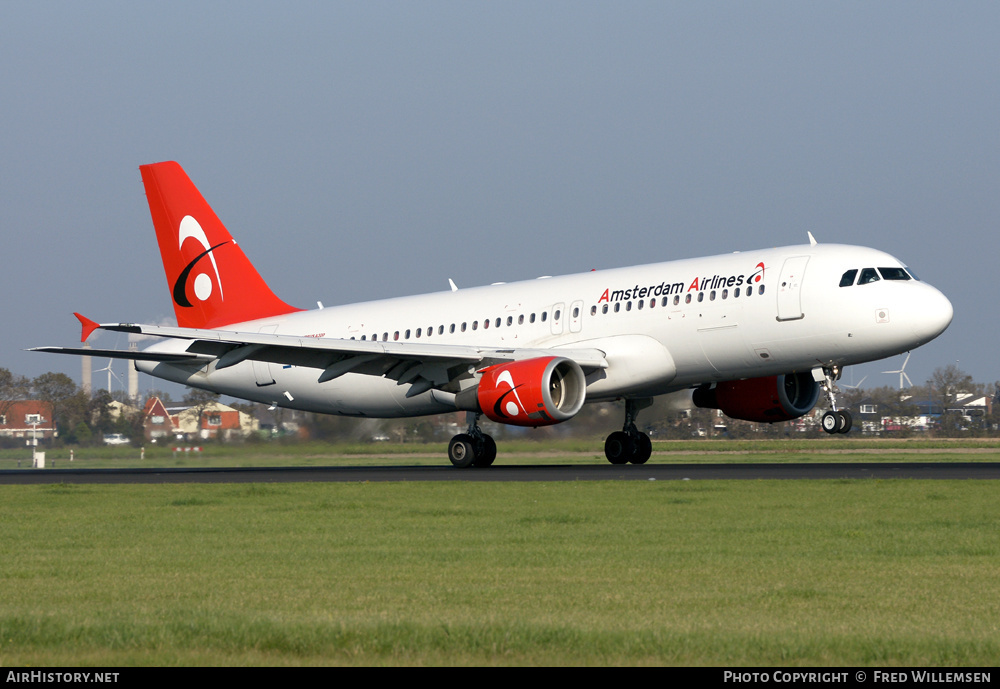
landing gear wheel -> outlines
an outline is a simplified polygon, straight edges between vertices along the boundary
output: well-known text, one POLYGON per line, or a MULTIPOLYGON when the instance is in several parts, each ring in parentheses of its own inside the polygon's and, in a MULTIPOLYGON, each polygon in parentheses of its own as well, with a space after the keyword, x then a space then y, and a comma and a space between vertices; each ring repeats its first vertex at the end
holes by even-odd
POLYGON ((635 452, 629 461, 634 464, 643 464, 651 457, 652 449, 651 441, 648 435, 644 433, 639 433, 634 442, 635 448, 635 452))
POLYGON ((605 444, 605 451, 606 457, 610 463, 617 465, 627 464, 635 454, 636 448, 636 444, 628 434, 622 431, 618 431, 609 435, 605 444))
POLYGON ((464 468, 472 466, 476 459, 476 454, 474 448, 474 442, 472 436, 465 434, 458 434, 452 438, 449 444, 448 453, 449 459, 455 467, 464 468))
POLYGON ((849 411, 843 410, 838 410, 825 413, 822 418, 822 426, 825 431, 830 434, 845 434, 849 432, 853 424, 852 416, 849 411))
POLYGON ((497 455, 497 447, 493 438, 483 433, 481 446, 477 447, 478 453, 472 464, 477 467, 487 467, 492 465, 497 455))

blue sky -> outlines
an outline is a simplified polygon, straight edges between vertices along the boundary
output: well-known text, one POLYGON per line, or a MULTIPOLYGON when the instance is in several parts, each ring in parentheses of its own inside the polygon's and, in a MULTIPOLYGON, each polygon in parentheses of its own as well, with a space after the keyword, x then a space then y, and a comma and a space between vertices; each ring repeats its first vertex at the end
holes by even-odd
MULTIPOLYGON (((820 241, 868 245, 895 254, 948 296, 955 306, 955 322, 940 339, 913 352, 906 371, 919 384, 937 367, 955 363, 982 383, 1000 379, 996 357, 1000 189, 1000 5, 994 2, 677 2, 503 2, 84 3, 16 2, 0 3, 0 229, 4 327, 0 333, 0 365, 30 377, 54 369, 80 377, 77 360, 21 351, 39 345, 72 345, 79 336, 73 310, 100 321, 162 322, 173 317, 138 171, 140 163, 179 160, 277 293, 289 303, 307 307, 448 289, 448 277, 463 286, 805 242, 808 230, 820 241)), ((895 385, 903 356, 847 372, 867 385, 895 385)), ((106 332, 94 346, 125 346, 106 332)))

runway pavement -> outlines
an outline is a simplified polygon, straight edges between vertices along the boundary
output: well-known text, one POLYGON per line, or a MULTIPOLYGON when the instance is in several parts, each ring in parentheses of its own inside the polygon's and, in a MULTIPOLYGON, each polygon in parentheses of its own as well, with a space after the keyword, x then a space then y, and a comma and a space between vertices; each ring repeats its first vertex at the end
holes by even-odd
POLYGON ((935 479, 939 480, 1000 479, 1000 463, 965 462, 939 463, 910 463, 706 464, 656 464, 615 466, 608 464, 580 465, 525 465, 459 469, 448 466, 381 466, 330 467, 89 469, 32 469, 0 471, 0 485, 69 483, 73 484, 232 483, 305 482, 464 481, 506 481, 687 480, 852 479, 935 479))

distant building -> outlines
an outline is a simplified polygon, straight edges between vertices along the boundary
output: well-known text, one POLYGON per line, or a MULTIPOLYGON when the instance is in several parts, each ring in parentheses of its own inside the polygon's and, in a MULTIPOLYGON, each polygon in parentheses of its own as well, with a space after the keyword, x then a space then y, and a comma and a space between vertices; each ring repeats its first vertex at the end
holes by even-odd
POLYGON ((37 400, 25 400, 21 401, 0 402, 0 407, 3 411, 0 415, 0 436, 18 438, 50 438, 56 436, 56 430, 53 418, 53 406, 50 402, 37 400))
POLYGON ((166 408, 158 398, 151 398, 146 404, 144 411, 144 431, 146 439, 152 441, 161 438, 166 438, 191 441, 209 439, 229 439, 247 436, 260 429, 258 422, 250 415, 218 402, 214 402, 198 407, 166 408))
POLYGON ((176 419, 168 411, 158 397, 148 399, 143 410, 144 418, 144 435, 147 441, 154 441, 161 438, 172 439, 177 433, 176 419))

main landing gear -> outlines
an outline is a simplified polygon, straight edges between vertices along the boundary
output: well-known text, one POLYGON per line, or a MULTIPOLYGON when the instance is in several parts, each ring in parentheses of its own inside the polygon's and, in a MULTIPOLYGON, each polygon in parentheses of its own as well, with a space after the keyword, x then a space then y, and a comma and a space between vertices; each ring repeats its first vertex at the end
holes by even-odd
MULTIPOLYGON (((830 434, 847 434, 853 426, 852 416, 848 410, 838 410, 836 402, 836 389, 835 381, 840 378, 842 372, 840 367, 823 367, 822 372, 823 379, 821 383, 830 403, 831 411, 826 412, 821 419, 823 430, 830 434)), ((817 380, 816 371, 814 375, 817 380)))
POLYGON ((487 467, 492 465, 497 455, 497 447, 494 439, 479 428, 478 421, 480 414, 472 412, 467 412, 467 420, 469 424, 467 433, 455 435, 449 443, 448 456, 453 465, 460 468, 464 468, 472 466, 481 467, 487 467))
POLYGON ((605 453, 609 462, 617 465, 629 463, 638 464, 643 464, 650 458, 652 450, 650 438, 635 427, 635 420, 639 410, 652 405, 652 399, 626 399, 626 414, 624 426, 622 431, 617 431, 609 435, 605 444, 605 453))

